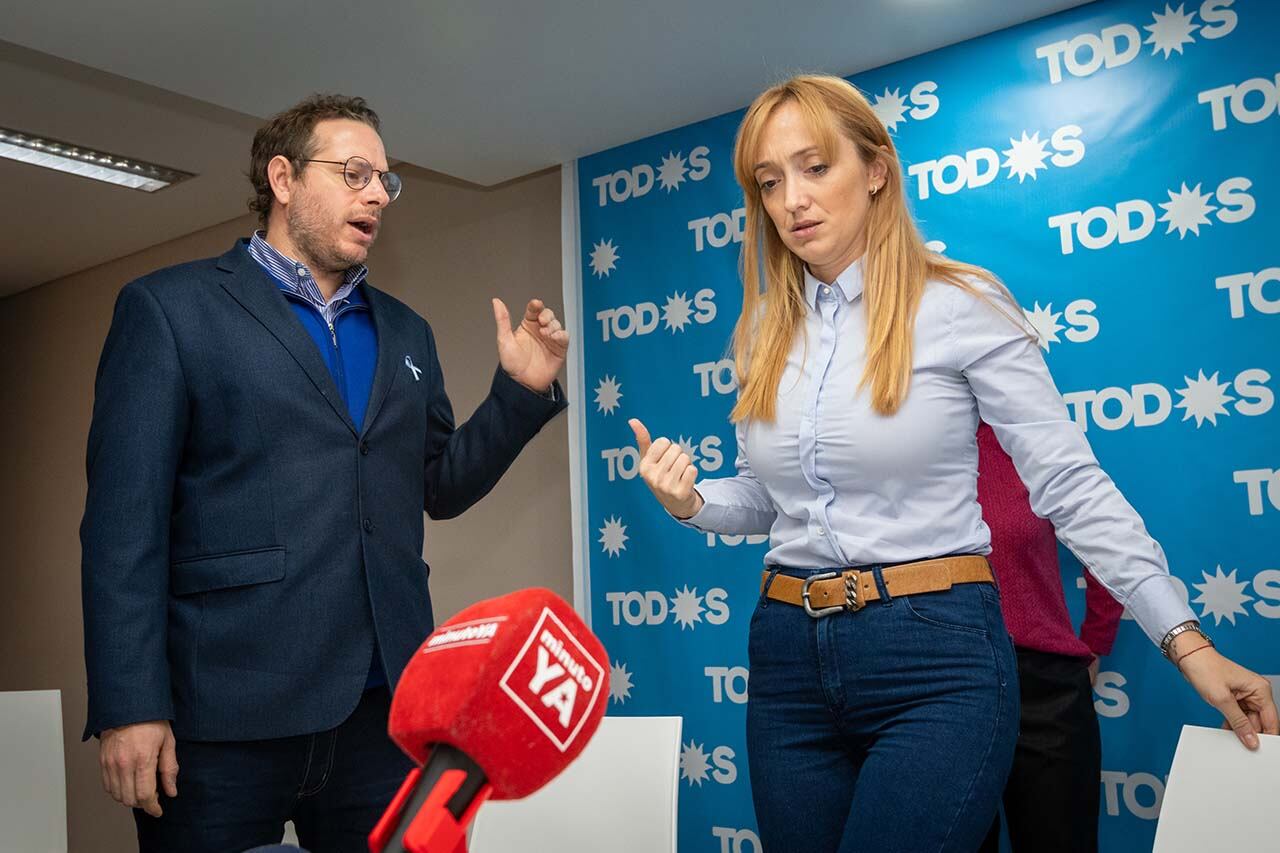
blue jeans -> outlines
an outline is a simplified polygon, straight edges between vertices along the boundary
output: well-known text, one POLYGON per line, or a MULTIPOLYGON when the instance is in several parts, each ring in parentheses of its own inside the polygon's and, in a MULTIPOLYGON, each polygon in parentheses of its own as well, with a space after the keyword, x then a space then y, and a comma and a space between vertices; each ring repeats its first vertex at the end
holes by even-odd
POLYGON ((179 766, 178 798, 160 797, 164 814, 158 820, 135 808, 134 813, 141 853, 237 853, 257 846, 280 843, 285 821, 293 819, 302 846, 313 853, 368 853, 367 836, 414 765, 386 735, 391 696, 385 686, 366 691, 352 714, 336 728, 313 734, 258 741, 232 742, 198 742, 179 740, 176 747, 179 766))
MULTIPOLYGON (((997 589, 990 583, 963 583, 945 591, 889 598, 880 567, 873 568, 881 599, 856 612, 813 619, 800 607, 761 597, 749 626, 750 687, 747 714, 747 744, 753 798, 763 848, 771 853, 810 851, 859 851, 927 853, 977 850, 991 826, 1011 764, 1018 730, 1019 702, 1015 656, 1001 616, 997 589)), ((820 570, 785 570, 786 574, 802 578, 820 570)))

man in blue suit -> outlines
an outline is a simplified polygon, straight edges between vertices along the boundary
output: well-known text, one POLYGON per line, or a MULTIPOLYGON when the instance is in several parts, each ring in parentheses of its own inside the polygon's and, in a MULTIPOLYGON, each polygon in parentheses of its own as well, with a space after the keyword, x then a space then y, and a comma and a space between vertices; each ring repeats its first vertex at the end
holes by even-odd
POLYGON ((88 494, 82 527, 84 615, 89 704, 85 738, 98 734, 104 788, 135 813, 141 850, 227 853, 280 840, 283 822, 294 819, 302 843, 315 852, 365 849, 365 837, 411 766, 385 734, 391 690, 410 656, 433 627, 423 543, 423 511, 438 519, 457 516, 489 491, 539 429, 566 405, 556 380, 570 340, 552 311, 533 299, 514 332, 504 304, 493 300, 499 360, 489 395, 466 424, 456 428, 429 323, 365 281, 364 261, 401 182, 388 168, 376 114, 359 97, 315 96, 270 120, 254 137, 250 172, 264 229, 217 257, 164 269, 128 284, 120 294, 99 367, 87 458, 88 494))

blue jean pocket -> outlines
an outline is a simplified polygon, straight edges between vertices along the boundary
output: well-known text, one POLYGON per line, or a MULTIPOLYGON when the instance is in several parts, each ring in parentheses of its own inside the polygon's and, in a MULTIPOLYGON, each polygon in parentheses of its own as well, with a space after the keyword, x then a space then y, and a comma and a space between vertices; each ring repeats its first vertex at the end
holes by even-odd
POLYGON ((987 636, 990 632, 989 613, 986 598, 995 599, 998 607, 995 590, 990 583, 959 583, 948 590, 910 595, 897 596, 892 600, 902 602, 907 612, 918 622, 942 629, 971 633, 987 636))

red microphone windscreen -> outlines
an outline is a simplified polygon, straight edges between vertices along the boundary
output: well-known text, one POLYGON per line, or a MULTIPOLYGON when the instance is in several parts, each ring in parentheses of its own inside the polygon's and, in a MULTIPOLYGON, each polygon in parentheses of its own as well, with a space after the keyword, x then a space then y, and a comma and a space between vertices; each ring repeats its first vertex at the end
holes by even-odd
POLYGON ((448 743, 470 756, 482 769, 493 786, 493 799, 522 799, 545 785, 574 760, 594 733, 604 713, 608 694, 608 666, 604 647, 569 604, 547 589, 527 589, 474 604, 438 627, 410 660, 397 685, 389 717, 388 734, 419 764, 425 763, 433 743, 448 743))

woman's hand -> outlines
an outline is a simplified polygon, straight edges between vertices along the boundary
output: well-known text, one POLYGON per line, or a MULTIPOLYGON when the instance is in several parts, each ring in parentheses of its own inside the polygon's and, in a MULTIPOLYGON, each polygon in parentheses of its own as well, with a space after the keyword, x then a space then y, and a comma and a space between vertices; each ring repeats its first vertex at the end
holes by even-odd
POLYGON ((1184 676, 1204 700, 1219 711, 1244 745, 1252 750, 1259 747, 1258 733, 1280 735, 1280 721, 1269 681, 1220 654, 1191 631, 1175 638, 1171 650, 1171 656, 1184 676))
POLYGON ((628 421, 634 433, 640 455, 639 474, 664 508, 674 517, 683 520, 697 514, 703 506, 703 500, 694 487, 698 472, 689 456, 681 451, 680 447, 663 436, 653 441, 646 427, 636 418, 628 421))

